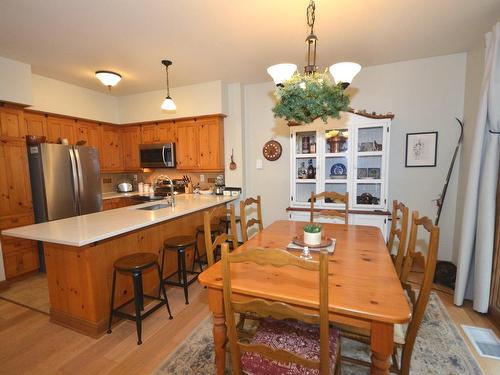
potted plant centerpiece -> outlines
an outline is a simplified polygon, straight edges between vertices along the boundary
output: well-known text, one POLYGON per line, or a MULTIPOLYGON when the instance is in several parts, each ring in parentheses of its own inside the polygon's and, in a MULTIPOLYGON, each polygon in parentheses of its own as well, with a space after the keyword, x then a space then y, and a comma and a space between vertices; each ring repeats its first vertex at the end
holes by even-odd
POLYGON ((315 245, 319 245, 321 242, 322 232, 322 228, 320 224, 316 224, 312 223, 311 224, 305 225, 303 229, 304 231, 304 242, 305 244, 314 246, 315 245))

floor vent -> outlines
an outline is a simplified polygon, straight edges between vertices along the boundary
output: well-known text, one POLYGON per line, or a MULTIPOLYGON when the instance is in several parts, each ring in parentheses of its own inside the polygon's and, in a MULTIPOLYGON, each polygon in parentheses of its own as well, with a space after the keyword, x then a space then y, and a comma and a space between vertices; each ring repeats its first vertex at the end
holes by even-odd
POLYGON ((500 360, 500 341, 493 330, 486 328, 475 327, 473 326, 461 325, 464 331, 471 342, 480 356, 500 360))

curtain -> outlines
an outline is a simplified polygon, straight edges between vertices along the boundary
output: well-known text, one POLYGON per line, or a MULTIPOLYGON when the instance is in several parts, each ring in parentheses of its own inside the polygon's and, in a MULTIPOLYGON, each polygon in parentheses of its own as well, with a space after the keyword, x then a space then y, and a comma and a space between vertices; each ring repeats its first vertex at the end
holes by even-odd
POLYGON ((492 32, 486 33, 486 43, 485 66, 479 100, 479 107, 475 124, 475 134, 463 213, 461 239, 460 243, 454 301, 455 305, 462 305, 464 298, 472 298, 474 310, 484 313, 488 312, 494 247, 496 195, 497 182, 500 158, 500 21, 494 27, 492 32))

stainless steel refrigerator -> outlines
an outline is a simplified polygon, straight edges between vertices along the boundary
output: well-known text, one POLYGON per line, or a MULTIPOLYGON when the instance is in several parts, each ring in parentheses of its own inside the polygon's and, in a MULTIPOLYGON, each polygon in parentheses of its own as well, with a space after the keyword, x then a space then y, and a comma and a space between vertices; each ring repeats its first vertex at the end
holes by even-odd
POLYGON ((97 212, 102 210, 102 195, 101 191, 99 158, 97 149, 90 147, 42 143, 37 145, 28 145, 28 154, 33 203, 36 223, 44 222, 97 212))

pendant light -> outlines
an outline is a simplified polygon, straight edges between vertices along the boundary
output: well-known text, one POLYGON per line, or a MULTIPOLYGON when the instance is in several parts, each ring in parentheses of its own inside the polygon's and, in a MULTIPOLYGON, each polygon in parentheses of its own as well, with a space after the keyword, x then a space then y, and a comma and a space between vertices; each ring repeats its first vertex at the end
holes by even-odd
POLYGON ((111 87, 115 86, 122 78, 123 77, 119 74, 111 71, 104 70, 100 70, 95 72, 95 75, 97 79, 99 79, 102 84, 108 87, 109 90, 111 90, 111 87))
MULTIPOLYGON (((317 72, 316 59, 316 50, 318 39, 314 32, 315 16, 315 10, 316 8, 314 0, 311 0, 307 8, 307 23, 310 29, 310 32, 306 39, 308 51, 307 64, 304 68, 304 74, 311 74, 317 72)), ((329 70, 333 78, 336 85, 340 85, 343 89, 347 88, 354 78, 359 72, 361 68, 359 64, 351 62, 342 62, 330 66, 329 70)), ((297 69, 296 64, 284 63, 271 66, 266 70, 272 78, 274 82, 278 87, 282 87, 284 82, 291 78, 297 69)))
POLYGON ((176 110, 176 105, 173 100, 170 96, 169 89, 169 82, 168 67, 172 65, 172 61, 168 60, 162 60, 162 64, 165 65, 166 73, 167 91, 167 95, 161 106, 162 111, 163 110, 174 111, 176 110))

